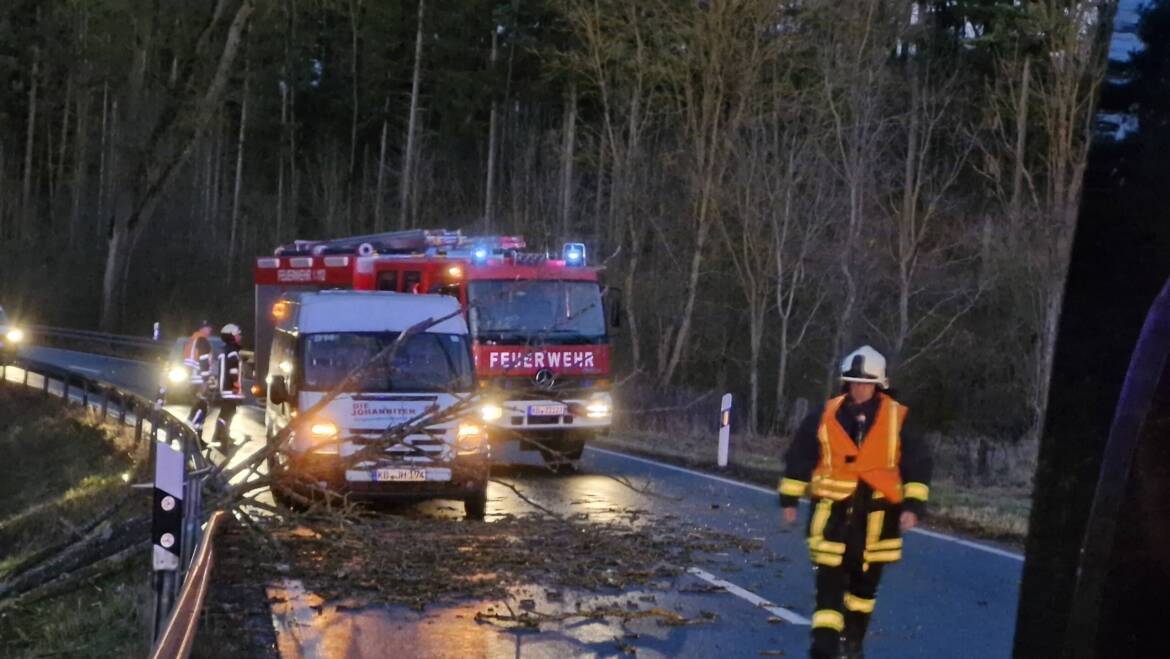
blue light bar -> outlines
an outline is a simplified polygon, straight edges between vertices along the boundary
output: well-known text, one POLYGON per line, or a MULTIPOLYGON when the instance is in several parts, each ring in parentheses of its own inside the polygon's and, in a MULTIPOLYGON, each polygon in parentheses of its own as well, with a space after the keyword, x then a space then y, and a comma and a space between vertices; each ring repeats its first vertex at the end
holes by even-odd
POLYGON ((476 247, 473 252, 473 259, 479 262, 486 261, 488 254, 488 250, 483 247, 476 247))
POLYGON ((563 259, 567 266, 586 266, 587 258, 586 246, 582 243, 565 243, 563 250, 563 259))

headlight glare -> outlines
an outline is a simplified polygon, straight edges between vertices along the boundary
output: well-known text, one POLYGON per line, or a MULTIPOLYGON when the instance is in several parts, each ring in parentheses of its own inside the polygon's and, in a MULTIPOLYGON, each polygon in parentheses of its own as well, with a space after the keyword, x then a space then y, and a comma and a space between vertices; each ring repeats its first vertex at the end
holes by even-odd
POLYGON ((486 439, 486 432, 480 424, 464 422, 459 425, 457 432, 457 446, 460 451, 465 452, 472 452, 480 450, 483 446, 486 439))
POLYGON ((5 334, 5 338, 12 343, 21 343, 24 339, 24 333, 22 329, 13 327, 9 329, 5 334))
POLYGON ((173 384, 178 384, 186 381, 189 376, 188 370, 182 366, 172 366, 167 373, 167 379, 173 384))
POLYGON ((310 433, 313 439, 319 440, 331 438, 337 435, 338 429, 336 425, 331 422, 325 421, 319 421, 314 423, 310 427, 310 433))
POLYGON ((491 422, 499 420, 503 415, 503 410, 499 405, 492 403, 486 403, 481 408, 481 417, 486 422, 491 422))
POLYGON ((610 407, 608 403, 602 400, 592 400, 586 407, 587 416, 591 418, 600 418, 610 416, 610 407))
POLYGON ((460 438, 481 436, 483 434, 483 430, 479 425, 471 423, 461 423, 458 429, 458 437, 460 438))

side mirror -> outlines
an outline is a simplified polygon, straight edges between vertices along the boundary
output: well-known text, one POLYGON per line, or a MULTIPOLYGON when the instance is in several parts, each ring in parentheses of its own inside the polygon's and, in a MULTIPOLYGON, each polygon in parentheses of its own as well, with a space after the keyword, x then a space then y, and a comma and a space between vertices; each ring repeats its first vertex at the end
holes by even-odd
POLYGON ((272 376, 268 391, 268 397, 269 401, 275 404, 283 404, 289 401, 289 394, 285 377, 281 375, 272 376))

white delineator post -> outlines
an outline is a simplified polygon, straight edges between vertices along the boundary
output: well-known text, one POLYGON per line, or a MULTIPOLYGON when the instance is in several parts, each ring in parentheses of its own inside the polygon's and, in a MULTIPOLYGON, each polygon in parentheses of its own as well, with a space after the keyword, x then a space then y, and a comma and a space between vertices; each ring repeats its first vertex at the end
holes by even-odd
POLYGON ((730 414, 732 403, 732 393, 725 393, 722 398, 719 424, 718 449, 718 457, 717 462, 719 467, 726 467, 728 460, 729 443, 730 433, 730 414))
POLYGON ((184 477, 184 453, 165 442, 157 442, 155 447, 154 502, 152 520, 153 558, 152 562, 154 571, 173 571, 179 569, 179 561, 182 536, 184 477))

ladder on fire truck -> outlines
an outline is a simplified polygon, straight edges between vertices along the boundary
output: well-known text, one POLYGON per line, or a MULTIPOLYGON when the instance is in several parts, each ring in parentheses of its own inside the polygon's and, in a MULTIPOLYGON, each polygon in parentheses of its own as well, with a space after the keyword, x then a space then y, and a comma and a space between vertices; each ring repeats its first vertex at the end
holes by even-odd
POLYGON ((391 255, 410 255, 421 254, 466 257, 509 254, 525 248, 526 244, 522 236, 463 236, 462 231, 415 229, 349 237, 322 241, 297 240, 292 243, 279 246, 275 251, 275 256, 310 256, 343 254, 370 255, 376 254, 391 255))

